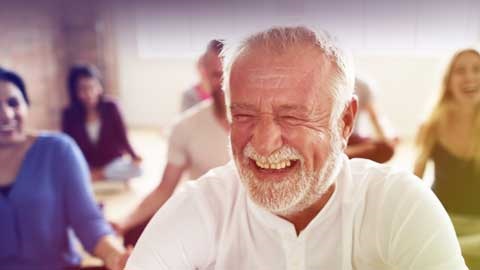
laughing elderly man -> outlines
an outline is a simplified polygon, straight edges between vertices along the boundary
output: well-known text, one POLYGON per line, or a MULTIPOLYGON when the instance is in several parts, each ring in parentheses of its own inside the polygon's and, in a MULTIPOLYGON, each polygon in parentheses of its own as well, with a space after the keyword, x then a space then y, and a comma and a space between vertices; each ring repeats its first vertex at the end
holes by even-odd
POLYGON ((179 192, 156 214, 141 237, 127 265, 127 270, 180 269, 330 269, 369 269, 461 270, 466 269, 453 228, 446 213, 432 192, 413 175, 362 159, 350 160, 342 153, 352 130, 357 109, 357 101, 353 94, 354 72, 348 57, 326 34, 316 33, 305 27, 278 27, 253 35, 226 51, 224 62, 224 83, 231 122, 231 148, 234 162, 211 171, 179 192))

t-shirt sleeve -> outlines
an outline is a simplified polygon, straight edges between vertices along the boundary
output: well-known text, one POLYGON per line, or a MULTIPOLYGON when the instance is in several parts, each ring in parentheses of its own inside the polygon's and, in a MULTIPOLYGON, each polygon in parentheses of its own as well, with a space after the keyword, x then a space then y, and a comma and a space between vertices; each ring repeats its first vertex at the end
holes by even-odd
POLYGON ((189 90, 184 92, 182 96, 181 106, 181 110, 182 112, 192 107, 199 102, 199 100, 196 96, 196 92, 191 90, 189 90))
POLYGON ((105 235, 113 233, 111 228, 104 218, 94 199, 93 193, 90 184, 88 166, 80 151, 74 142, 65 136, 63 142, 64 142, 60 151, 59 161, 61 166, 57 167, 57 174, 62 185, 63 197, 68 224, 72 227, 74 231, 87 251, 92 252, 100 239, 105 235))
POLYGON ((126 270, 162 270, 207 269, 214 262, 213 255, 213 241, 211 226, 213 226, 213 217, 205 217, 205 211, 200 211, 200 207, 207 207, 192 194, 191 190, 182 190, 174 194, 174 195, 155 215, 150 222, 139 239, 126 265, 126 270))
POLYGON ((385 188, 380 200, 376 202, 378 206, 377 219, 379 225, 375 231, 375 237, 376 249, 381 253, 380 257, 384 259, 384 264, 392 266, 396 269, 427 270, 461 270, 468 269, 463 259, 458 241, 452 224, 447 213, 432 191, 417 178, 405 173, 397 173, 392 179, 385 184, 385 188))
POLYGON ((179 166, 185 166, 188 162, 188 154, 187 147, 188 139, 187 132, 181 122, 177 121, 172 127, 169 134, 168 138, 167 155, 167 159, 168 163, 179 166))
POLYGON ((356 78, 355 83, 355 93, 357 96, 359 100, 359 110, 362 110, 366 108, 366 106, 374 101, 375 97, 374 83, 370 81, 367 82, 366 80, 356 78))

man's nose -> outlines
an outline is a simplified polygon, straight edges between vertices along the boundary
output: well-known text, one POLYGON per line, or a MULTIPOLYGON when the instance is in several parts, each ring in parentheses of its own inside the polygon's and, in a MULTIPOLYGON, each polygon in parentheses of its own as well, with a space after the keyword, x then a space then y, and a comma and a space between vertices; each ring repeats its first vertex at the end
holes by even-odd
POLYGON ((257 122, 252 139, 252 144, 255 149, 260 155, 264 156, 268 156, 275 152, 276 150, 280 149, 283 143, 282 140, 282 135, 281 128, 272 116, 266 116, 268 117, 263 117, 257 122))

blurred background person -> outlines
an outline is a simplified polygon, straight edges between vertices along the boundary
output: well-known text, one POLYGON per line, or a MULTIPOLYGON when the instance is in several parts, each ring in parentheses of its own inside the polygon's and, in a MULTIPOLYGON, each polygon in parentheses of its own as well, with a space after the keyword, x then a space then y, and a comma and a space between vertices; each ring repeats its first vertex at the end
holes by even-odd
POLYGON ((358 98, 358 114, 353 133, 349 138, 348 145, 345 151, 349 158, 364 158, 376 161, 381 163, 386 162, 392 158, 394 154, 398 139, 390 134, 387 130, 383 117, 378 111, 375 104, 374 97, 374 91, 370 83, 363 79, 357 77, 355 81, 355 93, 358 98), (374 136, 365 135, 361 131, 364 118, 368 119, 374 131, 374 136))
POLYGON ((80 65, 71 67, 68 78, 68 91, 70 102, 67 108, 64 109, 62 117, 62 130, 76 141, 83 153, 89 165, 93 180, 127 180, 141 175, 141 158, 134 150, 129 141, 125 124, 121 113, 117 105, 114 100, 104 95, 100 77, 98 70, 92 66, 84 65, 80 65))
POLYGON ((112 229, 104 219, 94 200, 90 186, 88 170, 84 158, 74 142, 69 137, 56 133, 37 132, 27 131, 26 124, 28 120, 29 101, 23 79, 14 72, 0 69, 0 233, 0 268, 12 270, 19 269, 76 269, 81 264, 81 259, 74 247, 70 228, 74 231, 86 250, 102 259, 108 268, 114 270, 122 269, 127 256, 122 246, 117 244, 112 236, 112 229))
POLYGON ((221 74, 209 74, 209 72, 216 72, 218 71, 213 71, 206 66, 210 63, 207 63, 207 53, 212 52, 218 54, 218 48, 220 48, 222 43, 220 40, 211 40, 208 45, 205 53, 201 55, 197 62, 197 68, 198 74, 200 78, 200 82, 199 82, 191 88, 187 90, 182 93, 181 106, 181 111, 184 111, 201 102, 208 99, 212 97, 212 86, 210 80, 211 76, 221 76, 221 74))
POLYGON ((160 184, 126 217, 121 221, 115 224, 116 228, 120 234, 124 234, 124 245, 134 244, 153 215, 170 197, 186 172, 190 179, 196 179, 212 168, 225 164, 230 159, 228 153, 228 140, 229 126, 226 115, 226 108, 223 90, 221 89, 222 67, 219 55, 224 44, 214 40, 210 42, 204 56, 203 65, 209 90, 212 94, 212 99, 204 101, 194 106, 182 114, 171 128, 171 132, 168 140, 167 161, 160 184))
POLYGON ((419 149, 419 153, 415 163, 414 173, 422 178, 428 161, 433 161, 434 167, 434 177, 433 190, 443 204, 450 215, 458 235, 464 257, 470 269, 480 269, 480 131, 480 55, 478 50, 472 49, 459 50, 453 57, 444 76, 439 99, 428 118, 423 124, 417 136, 417 145, 419 149))

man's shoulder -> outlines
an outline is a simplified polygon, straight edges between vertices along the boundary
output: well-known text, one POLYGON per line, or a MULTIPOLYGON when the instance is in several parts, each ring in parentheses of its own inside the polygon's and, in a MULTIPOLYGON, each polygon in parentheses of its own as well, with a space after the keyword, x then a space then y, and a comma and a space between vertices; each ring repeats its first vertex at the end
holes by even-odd
POLYGON ((364 190, 366 195, 372 196, 371 192, 379 196, 385 193, 398 193, 405 189, 413 189, 428 190, 428 187, 417 177, 412 173, 393 166, 378 163, 364 159, 351 159, 349 162, 351 170, 352 179, 353 185, 356 185, 356 190, 364 190))
POLYGON ((230 212, 234 209, 234 207, 240 200, 244 199, 244 193, 240 181, 236 174, 234 162, 230 162, 222 166, 217 167, 209 171, 196 180, 187 182, 179 189, 179 193, 183 193, 183 197, 187 197, 189 201, 195 205, 196 209, 203 213, 203 215, 211 218, 219 222, 228 217, 230 212))
MULTIPOLYGON (((427 206, 431 209, 441 208, 441 205, 431 190, 430 187, 413 174, 407 171, 399 169, 395 167, 361 159, 352 159, 350 164, 352 179, 352 187, 351 192, 357 213, 364 213, 357 217, 370 220, 374 219, 378 220, 383 218, 388 220, 396 216, 404 216, 409 213, 419 205, 427 206)), ((416 213, 422 213, 419 209, 416 213)))
POLYGON ((352 175, 352 182, 359 182, 353 193, 358 199, 351 202, 349 206, 353 213, 353 259, 359 269, 379 269, 384 267, 375 267, 372 265, 394 265, 398 269, 462 269, 463 264, 453 228, 446 212, 440 202, 426 184, 409 172, 400 170, 394 167, 360 159, 350 160, 352 175), (451 265, 455 267, 438 267, 442 265, 451 265))
POLYGON ((419 180, 413 173, 400 169, 397 167, 386 164, 382 164, 366 159, 358 158, 354 158, 349 161, 352 175, 359 177, 363 177, 369 181, 375 181, 388 180, 394 177, 399 177, 408 179, 407 182, 414 179, 419 180))
POLYGON ((232 161, 224 165, 214 168, 210 170, 195 181, 190 181, 186 184, 186 188, 192 190, 192 192, 195 192, 202 196, 206 196, 213 199, 221 201, 232 199, 239 191, 241 187, 241 184, 236 174, 235 165, 233 161, 232 161))
POLYGON ((191 125, 191 124, 200 122, 210 118, 214 115, 211 113, 213 109, 213 104, 212 100, 206 100, 197 104, 183 112, 177 117, 172 127, 187 125, 191 125))

